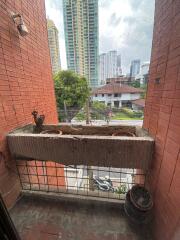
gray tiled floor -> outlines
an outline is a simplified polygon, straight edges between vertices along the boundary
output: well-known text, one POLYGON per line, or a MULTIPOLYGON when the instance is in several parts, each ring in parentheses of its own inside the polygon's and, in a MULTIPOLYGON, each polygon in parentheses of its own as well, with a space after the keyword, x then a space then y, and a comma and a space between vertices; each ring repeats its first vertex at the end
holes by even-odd
POLYGON ((44 240, 48 239, 57 240, 101 240, 151 240, 149 226, 137 225, 129 221, 125 214, 122 206, 116 206, 111 203, 93 203, 91 202, 55 200, 46 199, 30 196, 23 196, 17 203, 13 209, 11 209, 10 213, 15 224, 23 240, 44 240))

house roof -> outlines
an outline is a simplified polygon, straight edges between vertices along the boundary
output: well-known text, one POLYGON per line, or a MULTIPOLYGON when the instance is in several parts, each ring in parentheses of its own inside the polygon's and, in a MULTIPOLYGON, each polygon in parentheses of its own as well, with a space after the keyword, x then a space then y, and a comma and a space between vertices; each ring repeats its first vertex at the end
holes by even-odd
POLYGON ((94 89, 93 94, 105 94, 122 93, 141 93, 145 91, 139 88, 135 88, 130 86, 117 83, 110 83, 108 84, 107 84, 101 87, 94 89))
POLYGON ((145 107, 145 99, 139 99, 132 101, 132 103, 141 107, 145 107))

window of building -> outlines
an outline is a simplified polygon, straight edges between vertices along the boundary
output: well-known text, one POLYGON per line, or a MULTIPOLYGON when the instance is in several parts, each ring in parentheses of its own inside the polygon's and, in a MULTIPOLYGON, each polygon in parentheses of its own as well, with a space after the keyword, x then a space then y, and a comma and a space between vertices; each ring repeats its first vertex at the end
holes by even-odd
POLYGON ((114 97, 121 97, 121 94, 116 93, 115 92, 114 97))
POLYGON ((104 94, 102 94, 102 97, 104 97, 104 94))
POLYGON ((97 97, 97 94, 95 94, 95 97, 97 97))
POLYGON ((108 97, 111 97, 112 95, 113 94, 108 94, 108 97))
POLYGON ((119 108, 119 101, 114 101, 114 107, 119 108))

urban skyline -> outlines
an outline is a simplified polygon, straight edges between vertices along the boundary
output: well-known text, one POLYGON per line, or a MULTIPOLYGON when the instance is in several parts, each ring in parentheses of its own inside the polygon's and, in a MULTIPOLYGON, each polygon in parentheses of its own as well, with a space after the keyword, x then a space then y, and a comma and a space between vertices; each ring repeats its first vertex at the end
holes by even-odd
MULTIPOLYGON (((107 79, 117 77, 122 75, 121 60, 121 56, 118 52, 117 50, 112 50, 108 52, 100 54, 99 57, 98 65, 99 73, 98 82, 98 86, 101 85, 105 84, 107 79)), ((61 70, 60 56, 59 49, 58 35, 58 31, 53 21, 49 19, 47 19, 48 36, 48 40, 50 51, 52 70, 53 74, 54 74, 60 70, 61 70)), ((137 59, 131 61, 130 70, 130 75, 131 77, 135 77, 139 75, 141 71, 141 63, 139 59, 137 61, 137 59)), ((70 65, 69 69, 73 70, 78 72, 78 71, 71 66, 70 65)), ((148 61, 143 64, 147 65, 148 61)), ((72 43, 73 45, 73 40, 72 43)))
POLYGON ((111 51, 99 55, 99 85, 105 84, 107 78, 112 78, 120 76, 122 74, 121 65, 121 55, 115 50, 111 50, 111 51))
POLYGON ((98 25, 99 27, 98 20, 98 0, 63 0, 64 25, 65 41, 66 48, 67 68, 74 71, 79 74, 84 76, 88 79, 89 86, 93 88, 98 86, 98 64, 99 44, 98 25))
MULTIPOLYGON (((129 69, 131 60, 138 58, 143 62, 150 60, 150 53, 152 41, 152 34, 154 15, 154 0, 151 1, 135 0, 119 1, 121 0, 99 0, 99 53, 107 52, 112 49, 118 50, 121 54, 122 58, 122 69, 125 74, 129 72, 129 69)), ((66 59, 65 44, 64 30, 63 19, 63 11, 62 0, 46 0, 46 10, 47 16, 54 21, 59 31, 60 36, 60 40, 61 63, 62 69, 67 69, 66 59)))
POLYGON ((61 71, 61 63, 60 56, 59 43, 58 30, 53 21, 49 19, 47 19, 47 23, 48 37, 48 41, 50 52, 51 61, 52 69, 53 74, 57 73, 60 69, 61 71))
MULTIPOLYGON (((117 77, 122 75, 121 60, 121 55, 117 53, 119 52, 116 50, 112 50, 108 52, 100 54, 99 56, 99 60, 98 67, 99 71, 98 86, 106 83, 106 79, 111 78, 117 77)), ((48 38, 50 52, 52 68, 53 75, 54 74, 60 70, 61 70, 60 55, 59 50, 58 35, 58 31, 53 21, 47 18, 48 38)), ((140 62, 139 58, 138 60, 133 60, 131 61, 130 70, 130 77, 134 77, 139 75, 141 71, 140 68, 142 67, 140 63, 140 62)), ((76 71, 71 65, 69 69, 76 71)))

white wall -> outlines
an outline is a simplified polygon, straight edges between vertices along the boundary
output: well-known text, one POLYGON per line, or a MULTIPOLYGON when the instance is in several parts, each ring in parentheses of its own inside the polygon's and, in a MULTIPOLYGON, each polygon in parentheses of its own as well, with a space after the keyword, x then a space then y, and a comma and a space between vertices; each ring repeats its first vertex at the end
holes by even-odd
POLYGON ((129 101, 133 100, 140 99, 140 93, 131 94, 129 93, 122 93, 124 94, 120 94, 122 95, 118 97, 114 97, 114 94, 111 95, 113 96, 108 96, 108 94, 104 94, 104 97, 102 97, 102 94, 97 94, 97 97, 95 97, 95 94, 92 98, 93 101, 98 101, 105 102, 106 106, 109 102, 111 102, 111 106, 114 106, 114 101, 119 101, 121 106, 121 101, 129 101))

